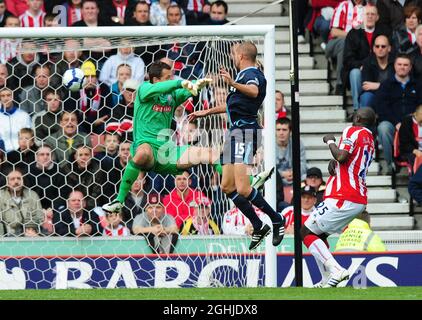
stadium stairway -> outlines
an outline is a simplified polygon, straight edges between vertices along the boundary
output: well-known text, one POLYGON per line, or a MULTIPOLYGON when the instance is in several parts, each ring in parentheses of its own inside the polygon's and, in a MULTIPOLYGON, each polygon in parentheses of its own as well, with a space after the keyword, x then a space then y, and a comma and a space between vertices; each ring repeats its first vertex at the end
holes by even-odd
MULTIPOLYGON (((320 39, 315 39, 313 49, 314 55, 310 56, 310 43, 298 44, 299 60, 301 138, 306 147, 308 167, 316 166, 322 170, 325 182, 328 177, 327 165, 331 155, 327 147, 322 141, 323 134, 332 133, 339 139, 342 130, 350 123, 346 122, 348 111, 343 109, 343 101, 342 96, 330 95, 330 87, 327 81, 327 63, 323 52, 320 46, 320 39)), ((374 230, 412 230, 417 228, 416 219, 409 214, 409 197, 406 190, 407 177, 399 176, 397 189, 392 189, 392 176, 381 175, 381 167, 380 162, 373 162, 368 173, 368 204, 367 209, 371 216, 371 225, 374 230)), ((284 92, 286 106, 290 108, 290 89, 289 76, 290 60, 288 7, 286 3, 270 6, 235 23, 239 25, 252 24, 275 24, 276 28, 276 88, 284 92)), ((229 7, 229 20, 233 21, 269 4, 270 0, 227 0, 229 7)), ((263 48, 260 44, 257 49, 262 52, 263 48)), ((349 96, 347 102, 350 107, 351 101, 349 96)), ((333 73, 332 79, 336 77, 333 73)))

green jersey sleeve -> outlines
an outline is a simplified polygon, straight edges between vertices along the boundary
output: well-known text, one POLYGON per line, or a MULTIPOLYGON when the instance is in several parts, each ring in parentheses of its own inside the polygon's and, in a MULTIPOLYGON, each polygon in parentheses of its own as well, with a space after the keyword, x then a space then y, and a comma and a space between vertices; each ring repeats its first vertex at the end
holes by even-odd
MULTIPOLYGON (((183 103, 193 95, 187 90, 183 88, 180 88, 175 91, 173 96, 175 99, 177 106, 183 103)), ((195 83, 196 81, 197 80, 193 80, 192 83, 195 83)))
POLYGON ((144 84, 139 88, 138 93, 141 102, 145 102, 145 101, 150 99, 155 96, 161 95, 162 94, 171 93, 175 91, 177 89, 181 88, 181 80, 167 80, 169 81, 158 82, 153 84, 149 82, 144 82, 144 84))

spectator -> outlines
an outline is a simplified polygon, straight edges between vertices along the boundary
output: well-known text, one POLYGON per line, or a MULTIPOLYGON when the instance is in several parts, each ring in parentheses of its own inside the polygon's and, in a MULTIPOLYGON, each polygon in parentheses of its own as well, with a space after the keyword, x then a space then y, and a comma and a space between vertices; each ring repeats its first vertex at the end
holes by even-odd
POLYGON ((309 3, 311 7, 311 14, 307 16, 309 19, 306 24, 306 28, 311 32, 315 32, 316 34, 320 35, 322 39, 321 48, 325 50, 329 35, 330 31, 330 24, 331 20, 334 10, 337 6, 341 0, 310 0, 309 3))
POLYGON ((399 54, 396 58, 394 64, 395 75, 381 83, 379 88, 376 93, 374 102, 375 110, 378 116, 378 138, 383 150, 386 166, 384 172, 386 174, 391 174, 393 170, 393 158, 392 153, 393 143, 393 139, 396 125, 401 122, 404 116, 415 111, 416 107, 421 96, 421 93, 416 82, 410 76, 412 65, 410 57, 404 54, 399 54))
POLYGON ((50 74, 51 74, 49 67, 46 65, 36 65, 33 70, 34 84, 31 85, 24 88, 23 89, 19 96, 20 105, 20 109, 28 113, 32 117, 36 113, 47 110, 46 102, 42 100, 43 90, 48 87, 49 83, 50 74))
MULTIPOLYGON (((276 121, 276 140, 278 148, 277 149, 277 169, 279 173, 283 180, 283 185, 286 186, 292 185, 293 181, 292 164, 292 153, 291 130, 291 122, 289 118, 281 118, 276 121)), ((301 173, 302 181, 306 176, 306 157, 304 145, 301 140, 300 150, 301 158, 301 173)))
POLYGON ((416 38, 417 50, 413 51, 411 55, 413 63, 413 74, 415 81, 420 82, 418 81, 422 79, 422 25, 419 25, 416 29, 415 34, 416 38))
POLYGON ((353 28, 357 28, 363 23, 363 7, 365 0, 347 0, 340 3, 336 8, 333 15, 330 26, 331 30, 326 47, 325 55, 328 58, 336 59, 336 74, 337 78, 336 83, 335 94, 341 94, 343 91, 343 85, 342 74, 345 39, 348 32, 353 28))
POLYGON ((392 36, 392 41, 395 52, 400 53, 412 54, 412 52, 418 49, 416 42, 416 37, 415 33, 417 26, 421 23, 422 19, 422 12, 421 8, 413 5, 409 5, 404 8, 404 22, 405 23, 394 29, 392 36))
MULTIPOLYGON (((0 39, 0 63, 5 63, 11 60, 17 56, 18 52, 18 48, 22 40, 18 38, 14 39, 2 38, 4 39, 0 39)), ((4 21, 5 25, 3 26, 7 28, 10 27, 20 27, 20 23, 18 18, 12 15, 5 18, 4 21)))
MULTIPOLYGON (((170 0, 159 0, 159 1, 152 3, 150 9, 150 20, 153 25, 160 26, 164 26, 168 24, 167 17, 167 10, 173 2, 170 0)), ((186 21, 184 15, 182 19, 183 26, 184 25, 186 25, 186 21)))
POLYGON ((182 11, 181 7, 177 4, 171 4, 167 9, 167 15, 166 13, 167 21, 167 25, 170 26, 174 26, 187 25, 182 23, 182 11))
POLYGON ((83 192, 75 188, 69 195, 67 199, 67 205, 59 207, 59 209, 54 212, 53 219, 56 234, 60 236, 71 236, 75 237, 92 236, 99 236, 103 232, 97 215, 86 209, 86 203, 83 192))
MULTIPOLYGON (((222 227, 222 233, 226 235, 242 235, 251 236, 253 232, 253 227, 249 219, 236 207, 234 207, 228 211, 224 213, 222 227)), ((262 222, 267 224, 271 224, 270 218, 262 211, 258 207, 253 206, 255 212, 262 222)))
POLYGON ((408 188, 409 194, 419 205, 422 205, 422 166, 419 166, 414 174, 410 177, 409 182, 408 188))
POLYGON ((7 18, 7 17, 12 16, 12 14, 8 9, 7 11, 6 5, 4 0, 0 0, 0 27, 4 27, 5 26, 5 22, 7 18))
POLYGON ((0 63, 0 89, 6 86, 7 84, 7 79, 9 75, 8 72, 7 67, 3 64, 0 63))
POLYGON ((94 63, 88 60, 84 62, 81 68, 85 76, 84 88, 80 92, 79 109, 81 117, 82 117, 81 128, 84 132, 100 134, 104 131, 104 122, 110 117, 111 111, 110 107, 111 105, 111 98, 109 94, 110 90, 108 86, 98 82, 97 73, 94 63), (103 97, 108 97, 107 100, 103 97))
POLYGON ((136 80, 128 79, 123 84, 122 98, 119 104, 112 109, 112 116, 110 120, 106 126, 106 131, 115 132, 121 134, 126 134, 128 140, 132 140, 132 135, 131 131, 132 131, 134 108, 134 103, 136 96, 136 91, 139 86, 139 84, 136 80))
POLYGON ((48 137, 60 131, 61 129, 59 122, 59 117, 62 110, 62 100, 59 93, 50 88, 46 88, 43 93, 43 98, 47 105, 47 109, 36 113, 33 117, 33 128, 35 128, 35 137, 38 142, 44 141, 48 137))
POLYGON ((150 20, 150 4, 147 2, 142 0, 137 2, 134 10, 133 15, 130 20, 128 18, 125 22, 126 25, 133 26, 152 26, 152 24, 150 20))
POLYGON ((0 235, 7 236, 32 236, 37 235, 40 231, 40 226, 43 220, 43 214, 40 201, 38 195, 24 186, 22 173, 17 170, 11 170, 7 175, 7 186, 0 190, 0 212, 1 218, 0 231, 0 235))
POLYGON ((178 2, 186 14, 186 25, 196 25, 201 24, 202 21, 209 17, 210 9, 210 5, 208 0, 183 0, 178 2))
MULTIPOLYGON (((44 27, 60 27, 58 19, 56 19, 56 16, 52 14, 46 14, 44 18, 44 27)), ((54 55, 60 55, 60 53, 54 53, 54 55)))
POLYGON ((354 110, 359 109, 359 97, 362 91, 362 79, 361 72, 364 59, 368 57, 371 52, 373 40, 380 34, 386 34, 387 32, 380 27, 375 25, 379 18, 376 7, 372 5, 367 5, 364 7, 363 20, 363 28, 355 29, 351 29, 347 34, 345 40, 344 49, 343 82, 350 84, 354 110))
POLYGON ((414 113, 404 116, 399 129, 399 136, 400 156, 408 162, 411 165, 412 169, 416 158, 422 159, 422 147, 419 142, 422 141, 422 135, 420 130, 422 129, 422 104, 418 104, 416 108, 414 113))
POLYGON ((195 197, 201 196, 206 197, 199 191, 195 191, 189 187, 190 181, 189 174, 190 173, 186 171, 181 174, 175 176, 175 189, 163 198, 163 204, 166 209, 166 213, 174 217, 176 222, 177 228, 179 229, 184 221, 189 217, 193 217, 193 208, 188 205, 193 201, 195 197))
MULTIPOLYGON (((303 225, 313 211, 315 210, 317 201, 317 195, 316 190, 313 186, 306 185, 301 188, 301 210, 302 208, 301 217, 301 224, 303 225)), ((284 209, 281 213, 285 218, 285 234, 294 234, 294 206, 289 206, 284 209)))
POLYGON ((105 17, 100 17, 100 9, 97 0, 83 0, 82 3, 81 12, 82 16, 82 20, 77 21, 71 26, 84 27, 110 26, 117 25, 112 21, 106 21, 105 17))
POLYGON ((67 4, 66 2, 64 5, 66 9, 67 17, 66 26, 71 26, 75 23, 82 20, 82 0, 67 0, 67 4))
POLYGON ((47 144, 54 150, 55 158, 59 166, 64 166, 70 158, 71 153, 77 148, 82 145, 91 146, 91 142, 88 136, 82 132, 78 133, 78 122, 76 114, 67 111, 63 111, 60 115, 59 118, 61 130, 47 137, 44 144, 47 144))
POLYGON ((118 134, 110 132, 105 132, 104 135, 104 146, 105 148, 104 152, 100 152, 95 155, 95 158, 102 162, 101 168, 105 168, 104 164, 107 162, 111 163, 107 166, 112 168, 112 163, 114 163, 114 160, 118 157, 119 145, 121 141, 121 136, 118 134))
POLYGON ((81 49, 81 43, 76 39, 65 39, 64 42, 64 47, 63 56, 61 60, 55 65, 55 74, 61 78, 65 71, 71 68, 80 68, 82 64, 83 56, 82 58, 83 53, 81 49))
POLYGON ((73 161, 62 168, 66 175, 66 181, 67 185, 74 187, 78 186, 85 195, 86 207, 90 210, 105 203, 107 194, 104 190, 104 185, 106 182, 106 174, 101 169, 98 161, 93 157, 91 148, 87 146, 78 146, 76 149, 71 160, 73 161))
POLYGON ((212 3, 210 7, 209 18, 205 20, 202 24, 207 25, 222 25, 226 24, 230 22, 227 18, 228 12, 228 6, 226 2, 222 0, 217 0, 212 3))
POLYGON ((103 236, 113 237, 120 236, 128 236, 130 235, 130 231, 122 222, 122 215, 119 211, 119 213, 113 212, 106 212, 106 218, 108 225, 104 228, 103 232, 103 236))
POLYGON ((164 254, 173 253, 178 239, 178 228, 173 217, 165 212, 164 206, 160 199, 160 195, 152 193, 148 195, 148 203, 145 212, 135 217, 133 224, 132 230, 135 235, 144 235, 153 253, 164 254))
POLYGON ((25 177, 25 184, 30 187, 30 189, 36 192, 39 197, 45 214, 47 210, 51 214, 54 207, 58 208, 64 201, 64 197, 62 197, 65 193, 66 189, 65 178, 64 174, 53 160, 53 152, 50 146, 46 145, 41 145, 36 152, 36 161, 30 165, 28 174, 25 177))
POLYGON ((366 210, 361 213, 353 220, 352 220, 341 234, 338 239, 335 249, 336 252, 349 252, 354 251, 377 252, 383 252, 387 250, 381 238, 371 230, 370 225, 370 216, 366 210))
POLYGON ((0 135, 3 139, 5 144, 5 151, 9 152, 13 150, 17 150, 19 147, 19 141, 18 136, 20 128, 31 128, 31 123, 30 116, 25 112, 21 110, 14 104, 13 97, 13 93, 11 89, 5 87, 0 90, 0 135))
MULTIPOLYGON (((105 21, 104 16, 102 20, 100 15, 100 9, 97 0, 83 0, 81 9, 82 15, 82 20, 76 22, 71 26, 80 27, 87 27, 110 26, 115 26, 119 25, 110 20, 111 21, 105 21)), ((111 52, 111 49, 104 49, 112 47, 110 41, 104 38, 83 38, 83 47, 90 47, 90 58, 97 62, 99 67, 104 63, 108 56, 111 52)))
POLYGON ((28 10, 29 6, 28 8, 27 0, 5 0, 7 9, 9 11, 15 16, 19 17, 20 15, 24 14, 26 10, 28 10))
POLYGON ((18 141, 19 149, 11 151, 7 154, 7 160, 16 167, 19 168, 22 173, 25 174, 29 171, 29 165, 35 162, 35 154, 38 148, 39 147, 35 144, 34 137, 34 131, 30 128, 20 128, 18 135, 18 141))
POLYGON ((389 28, 391 30, 398 28, 402 24, 404 20, 404 8, 410 5, 415 5, 421 8, 422 4, 421 0, 406 0, 402 1, 388 0, 377 0, 376 3, 380 17, 379 24, 383 24, 385 28, 389 28))
POLYGON ((203 197, 199 196, 194 199, 189 205, 194 208, 193 211, 193 216, 185 220, 182 225, 180 230, 180 234, 185 236, 188 235, 219 235, 220 231, 217 224, 212 220, 210 216, 211 210, 211 203, 207 197, 203 197))
POLYGON ((36 52, 36 47, 34 42, 28 41, 24 41, 26 42, 21 42, 17 49, 18 55, 11 60, 6 63, 10 77, 10 84, 16 94, 19 94, 22 88, 33 85, 33 80, 32 71, 35 65, 39 64, 40 57, 36 52))
POLYGON ((138 177, 133 184, 129 193, 125 200, 124 206, 122 209, 122 214, 123 220, 128 228, 132 230, 133 221, 136 216, 142 214, 146 206, 147 200, 147 196, 145 192, 146 179, 145 174, 141 172, 138 177))
POLYGON ((126 64, 120 64, 117 68, 116 72, 117 76, 116 82, 114 82, 111 86, 111 99, 112 103, 111 107, 113 111, 116 106, 123 100, 123 86, 125 81, 131 78, 132 74, 132 69, 130 65, 126 64))
POLYGON ((312 167, 307 170, 306 177, 305 181, 302 182, 302 187, 309 186, 314 188, 316 193, 316 199, 317 197, 316 205, 323 201, 324 197, 324 193, 326 188, 326 184, 323 180, 322 173, 320 169, 316 167, 312 167))
POLYGON ((104 64, 100 74, 99 80, 104 83, 110 87, 118 80, 118 68, 122 65, 129 65, 131 69, 131 74, 130 78, 132 78, 141 83, 144 81, 145 71, 145 65, 143 60, 134 54, 134 48, 129 46, 129 42, 126 40, 122 40, 120 45, 124 45, 127 47, 122 47, 118 49, 118 53, 110 57, 104 64))
POLYGON ((10 163, 6 161, 6 157, 4 141, 0 138, 0 188, 3 188, 6 184, 6 173, 10 171, 11 167, 10 163))
POLYGON ((391 53, 391 47, 388 36, 380 35, 375 37, 373 43, 373 49, 371 54, 364 60, 362 70, 362 92, 359 103, 361 107, 374 107, 374 99, 376 92, 383 81, 393 77, 394 73, 394 61, 393 56, 391 53))
POLYGON ((127 141, 123 141, 125 142, 120 143, 118 147, 118 156, 112 161, 103 161, 102 165, 105 172, 107 172, 107 181, 104 186, 104 193, 110 198, 114 197, 118 191, 118 186, 117 182, 122 180, 123 172, 125 168, 130 157, 130 147, 131 143, 127 141))
POLYGON ((43 0, 28 0, 27 2, 28 8, 23 14, 19 16, 21 27, 43 27, 44 25, 44 18, 46 14, 43 10, 43 0))
POLYGON ((125 23, 126 10, 128 9, 128 4, 129 0, 105 0, 107 1, 102 1, 101 14, 105 16, 106 20, 110 20, 112 22, 117 24, 124 25, 125 23))
POLYGON ((275 93, 275 100, 276 104, 275 108, 276 116, 276 120, 278 119, 287 117, 287 113, 288 111, 285 106, 284 94, 279 90, 276 90, 275 93))

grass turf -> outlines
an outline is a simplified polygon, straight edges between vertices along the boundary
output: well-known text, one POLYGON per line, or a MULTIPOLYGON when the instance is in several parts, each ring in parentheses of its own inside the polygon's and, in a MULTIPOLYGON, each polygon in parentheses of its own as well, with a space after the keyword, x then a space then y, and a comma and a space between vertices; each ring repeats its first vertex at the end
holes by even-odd
POLYGON ((308 288, 192 288, 170 289, 96 289, 76 290, 72 289, 64 290, 0 290, 0 300, 6 300, 10 299, 17 300, 422 300, 422 287, 391 287, 387 288, 373 287, 362 289, 355 289, 351 287, 343 288, 318 289, 308 288))

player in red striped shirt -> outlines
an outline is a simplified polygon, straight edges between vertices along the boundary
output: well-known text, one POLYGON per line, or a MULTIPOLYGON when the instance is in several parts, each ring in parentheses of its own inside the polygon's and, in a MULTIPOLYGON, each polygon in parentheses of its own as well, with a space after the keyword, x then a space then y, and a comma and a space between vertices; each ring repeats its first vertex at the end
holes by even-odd
POLYGON ((329 270, 330 275, 323 287, 335 287, 341 282, 349 278, 349 272, 337 263, 324 241, 330 234, 338 233, 361 212, 366 209, 367 199, 366 174, 374 156, 374 140, 371 130, 375 125, 375 112, 369 107, 356 110, 353 119, 353 125, 344 130, 338 147, 335 142, 335 137, 331 134, 324 135, 323 140, 329 147, 335 160, 330 160, 328 168, 330 175, 324 196, 324 201, 320 203, 301 228, 301 235, 304 243, 316 260, 329 270))
POLYGON ((21 26, 22 27, 43 27, 44 25, 44 18, 46 14, 43 10, 43 0, 29 0, 27 1, 28 5, 28 10, 26 10, 19 18, 21 26))

